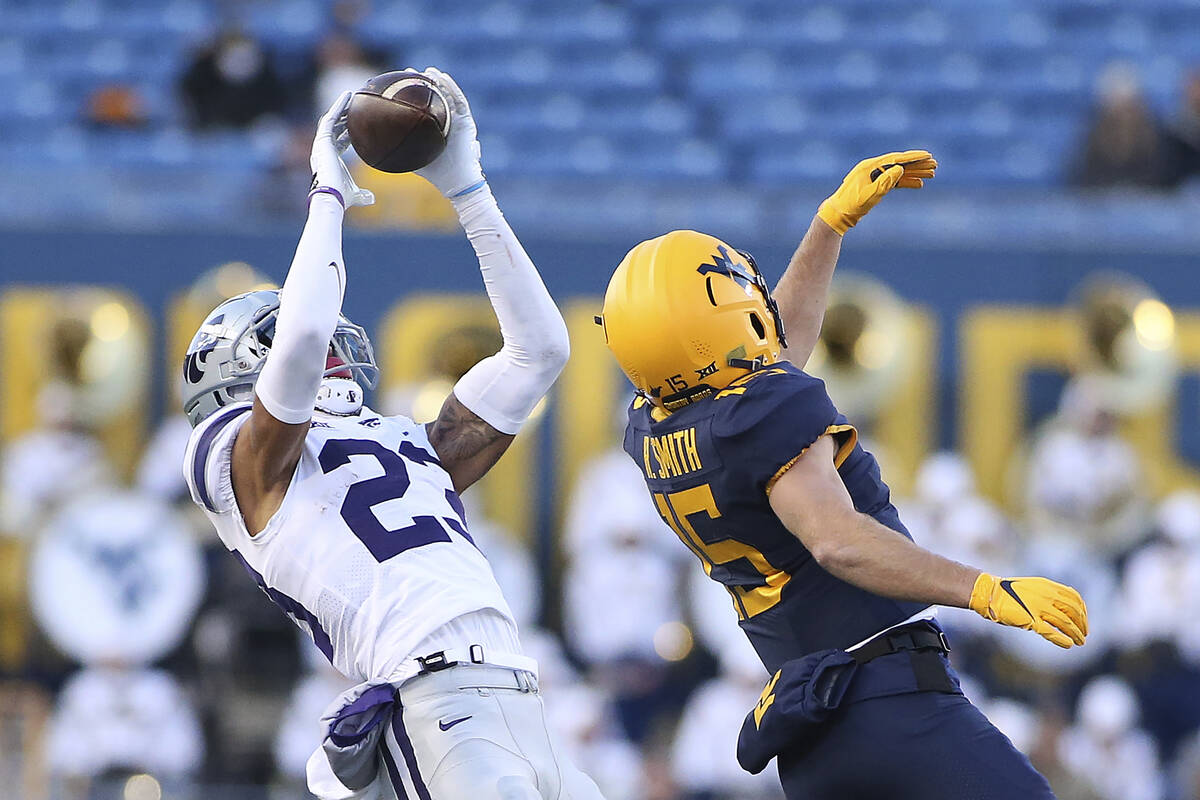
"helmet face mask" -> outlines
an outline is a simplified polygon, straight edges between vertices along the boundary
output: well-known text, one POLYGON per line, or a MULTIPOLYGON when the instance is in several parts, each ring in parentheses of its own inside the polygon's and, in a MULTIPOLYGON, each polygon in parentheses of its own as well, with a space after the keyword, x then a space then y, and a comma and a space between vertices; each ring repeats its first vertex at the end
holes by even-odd
POLYGON ((786 349, 787 345, 785 328, 777 302, 772 295, 764 275, 758 267, 755 258, 747 251, 740 248, 735 251, 746 260, 754 276, 754 285, 761 293, 768 311, 771 315, 781 349, 786 349))
MULTIPOLYGON (((223 302, 209 314, 188 347, 183 370, 183 408, 193 427, 223 406, 252 399, 254 385, 272 345, 279 306, 279 290, 258 290, 239 295, 223 302)), ((378 369, 370 342, 363 328, 341 315, 330 343, 332 352, 342 363, 326 370, 326 375, 349 370, 356 381, 369 389, 377 385, 378 369)))
POLYGON ((778 307, 752 257, 713 237, 693 231, 675 231, 637 245, 626 256, 610 279, 601 320, 607 343, 636 390, 661 409, 672 411, 727 387, 734 380, 777 359, 786 343, 778 307))

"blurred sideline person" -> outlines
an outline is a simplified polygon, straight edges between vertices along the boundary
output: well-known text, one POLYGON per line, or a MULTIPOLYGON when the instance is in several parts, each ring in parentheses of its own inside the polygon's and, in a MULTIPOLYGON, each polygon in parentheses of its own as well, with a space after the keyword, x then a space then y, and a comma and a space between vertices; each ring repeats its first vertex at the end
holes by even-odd
POLYGON ((1107 557, 1116 557, 1129 551, 1146 536, 1149 521, 1144 493, 1145 475, 1136 450, 1120 433, 1118 412, 1097 383, 1082 377, 1073 379, 1063 391, 1057 415, 1036 434, 1025 470, 1026 502, 1033 546, 1086 542, 1089 550, 1107 557))
POLYGON ((1054 797, 1045 780, 963 695, 946 655, 949 645, 934 618, 936 605, 968 607, 991 621, 1034 630, 1062 648, 1083 644, 1087 631, 1086 606, 1073 588, 1039 577, 1002 579, 936 555, 913 544, 892 503, 875 459, 858 445, 856 429, 835 409, 821 381, 800 370, 813 350, 842 235, 894 187, 919 188, 938 166, 928 151, 914 150, 867 159, 853 167, 838 190, 823 203, 776 289, 783 305, 778 307, 753 259, 716 238, 692 231, 676 231, 639 244, 627 254, 610 281, 600 322, 608 345, 639 394, 630 408, 624 447, 641 469, 661 515, 702 562, 707 573, 727 587, 744 630, 772 677, 743 725, 736 752, 742 767, 757 774, 776 756, 785 795, 796 800, 853 800, 860 798, 1009 800, 1054 797))
POLYGON ((764 677, 764 670, 754 650, 744 637, 727 627, 726 641, 716 650, 720 667, 718 676, 699 686, 689 698, 681 716, 671 748, 671 763, 674 779, 689 800, 719 797, 728 800, 775 800, 781 796, 778 777, 771 768, 753 776, 741 769, 731 755, 735 752, 738 729, 747 708, 755 705, 764 677))
POLYGON ((1077 701, 1076 722, 1062 734, 1059 744, 1060 756, 1065 767, 1073 773, 1077 780, 1087 784, 1104 800, 1161 800, 1164 794, 1157 750, 1153 738, 1138 726, 1138 702, 1133 690, 1126 682, 1115 676, 1105 675, 1094 678, 1084 686, 1077 701))
POLYGON ((185 521, 167 503, 149 494, 102 484, 74 497, 38 532, 28 565, 31 611, 54 648, 82 665, 63 685, 47 729, 46 756, 54 787, 65 798, 97 796, 93 782, 123 779, 137 772, 151 772, 171 790, 184 786, 204 760, 204 744, 196 708, 175 675, 152 666, 177 648, 189 629, 204 590, 204 575, 200 552, 185 521))
POLYGON ((476 364, 455 386, 436 420, 423 427, 402 416, 384 417, 363 405, 363 385, 373 386, 378 372, 364 331, 339 313, 346 282, 340 231, 345 207, 369 204, 374 197, 354 184, 343 161, 345 113, 352 93, 344 93, 320 121, 312 152, 314 178, 308 219, 282 291, 254 291, 218 305, 197 333, 185 358, 185 411, 195 427, 183 466, 193 499, 206 510, 222 541, 269 597, 299 625, 334 666, 360 684, 337 698, 324 715, 325 740, 307 763, 308 787, 320 798, 487 798, 596 800, 601 797, 593 782, 565 760, 551 743, 538 690, 536 662, 523 654, 514 619, 486 560, 471 538, 459 494, 491 469, 560 372, 570 351, 565 325, 533 264, 503 218, 481 169, 475 124, 465 97, 450 77, 432 68, 426 71, 451 102, 452 128, 445 152, 419 172, 453 202, 475 253, 504 338, 502 350, 476 364))
POLYGON ((682 566, 677 548, 663 547, 670 544, 638 471, 621 451, 602 453, 583 467, 571 499, 564 531, 568 562, 564 571, 563 605, 564 637, 589 670, 589 676, 613 691, 617 716, 631 740, 643 744, 652 733, 654 720, 664 712, 673 712, 679 703, 678 687, 656 649, 655 634, 684 618, 679 582, 682 566))

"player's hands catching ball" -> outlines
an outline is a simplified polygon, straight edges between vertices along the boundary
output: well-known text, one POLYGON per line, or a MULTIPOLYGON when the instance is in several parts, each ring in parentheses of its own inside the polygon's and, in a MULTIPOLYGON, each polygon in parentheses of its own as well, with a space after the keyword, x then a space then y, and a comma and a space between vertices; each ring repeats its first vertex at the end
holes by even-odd
POLYGON ((447 198, 454 199, 470 193, 486 184, 480 161, 480 148, 477 136, 477 128, 465 95, 461 89, 449 75, 431 66, 422 72, 432 79, 447 101, 450 111, 450 129, 445 150, 427 166, 415 171, 429 181, 447 198))
POLYGON ((310 166, 313 172, 312 192, 334 190, 345 208, 372 205, 375 199, 373 193, 356 185, 342 158, 342 154, 348 146, 349 140, 346 130, 346 113, 353 93, 347 90, 338 97, 319 121, 310 156, 310 166))
POLYGON ((889 153, 861 161, 847 174, 838 190, 821 204, 817 215, 840 235, 852 227, 895 187, 920 189, 925 179, 933 178, 938 164, 929 152, 922 149, 889 153))
POLYGON ((1036 632, 1057 646, 1068 649, 1073 645, 1082 645, 1088 632, 1086 604, 1074 588, 1040 577, 1023 577, 1004 579, 982 572, 974 585, 970 601, 970 608, 988 620, 1036 632))

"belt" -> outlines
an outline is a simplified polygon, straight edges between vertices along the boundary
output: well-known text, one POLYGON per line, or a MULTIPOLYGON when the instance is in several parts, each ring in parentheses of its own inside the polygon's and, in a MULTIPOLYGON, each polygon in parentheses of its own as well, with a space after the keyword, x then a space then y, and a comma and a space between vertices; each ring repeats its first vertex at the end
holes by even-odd
POLYGON ((860 665, 875 658, 904 650, 916 651, 931 649, 947 654, 951 649, 943 631, 932 623, 920 621, 888 631, 876 637, 860 647, 849 653, 860 665))
POLYGON ((948 693, 960 693, 957 682, 953 677, 945 657, 950 648, 944 632, 932 622, 920 621, 884 633, 849 654, 861 666, 844 701, 850 703, 869 698, 913 691, 928 691, 948 693), (901 665, 891 663, 901 659, 900 653, 908 653, 901 665), (861 668, 877 659, 881 659, 877 665, 861 668))
POLYGON ((451 648, 416 657, 419 667, 417 676, 434 673, 460 665, 488 665, 522 671, 537 675, 538 667, 536 660, 527 656, 510 653, 487 651, 480 644, 474 644, 467 647, 451 648))
POLYGON ((399 684, 397 690, 403 705, 409 705, 427 698, 450 693, 472 690, 510 690, 526 694, 539 694, 538 680, 535 674, 524 670, 481 664, 466 663, 433 672, 420 673, 399 684))

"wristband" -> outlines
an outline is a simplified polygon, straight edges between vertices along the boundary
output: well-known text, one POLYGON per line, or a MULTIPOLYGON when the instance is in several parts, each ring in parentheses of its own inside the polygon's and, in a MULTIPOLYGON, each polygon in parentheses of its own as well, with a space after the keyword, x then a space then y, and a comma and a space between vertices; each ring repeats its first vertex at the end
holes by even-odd
POLYGON ((314 196, 320 193, 326 193, 335 197, 344 210, 346 207, 345 201, 341 193, 332 187, 323 185, 314 187, 309 193, 307 198, 311 206, 311 201, 314 196))
POLYGON ((487 185, 486 177, 462 190, 450 196, 450 199, 459 199, 487 185))

